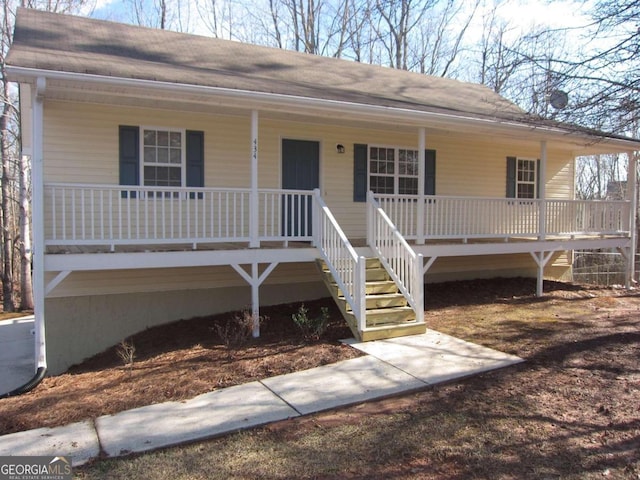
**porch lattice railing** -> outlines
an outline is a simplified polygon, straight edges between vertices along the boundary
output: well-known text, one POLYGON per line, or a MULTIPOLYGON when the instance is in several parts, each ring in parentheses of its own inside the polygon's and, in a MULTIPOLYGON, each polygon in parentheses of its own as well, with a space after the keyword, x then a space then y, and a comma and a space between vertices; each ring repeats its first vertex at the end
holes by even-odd
POLYGON ((424 323, 424 308, 423 297, 424 293, 423 270, 423 255, 416 254, 384 211, 374 197, 373 193, 369 190, 367 199, 368 219, 368 229, 367 242, 388 272, 415 313, 417 323, 424 323))
POLYGON ((342 292, 356 319, 359 331, 366 330, 366 258, 358 255, 333 215, 321 197, 319 190, 315 190, 315 201, 316 205, 314 219, 314 242, 338 286, 342 292))
POLYGON ((546 200, 531 200, 502 198, 435 196, 424 196, 424 203, 420 209, 420 196, 409 196, 376 195, 376 199, 406 239, 461 239, 486 238, 531 237, 590 235, 620 235, 629 233, 630 211, 630 201, 597 201, 550 199, 546 200), (421 209, 424 215, 421 223, 419 217, 421 209))

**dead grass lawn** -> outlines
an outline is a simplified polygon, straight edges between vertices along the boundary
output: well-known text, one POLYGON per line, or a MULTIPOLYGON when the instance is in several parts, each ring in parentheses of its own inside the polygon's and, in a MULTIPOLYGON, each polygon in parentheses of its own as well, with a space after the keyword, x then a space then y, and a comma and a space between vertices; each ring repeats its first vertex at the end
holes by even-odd
POLYGON ((431 328, 525 357, 526 363, 417 393, 283 422, 205 442, 122 459, 100 460, 77 471, 80 479, 284 479, 295 478, 318 479, 480 479, 640 479, 640 296, 617 290, 584 289, 562 284, 548 284, 546 297, 538 300, 531 295, 535 282, 523 281, 462 282, 427 287, 428 308, 427 321, 431 328))

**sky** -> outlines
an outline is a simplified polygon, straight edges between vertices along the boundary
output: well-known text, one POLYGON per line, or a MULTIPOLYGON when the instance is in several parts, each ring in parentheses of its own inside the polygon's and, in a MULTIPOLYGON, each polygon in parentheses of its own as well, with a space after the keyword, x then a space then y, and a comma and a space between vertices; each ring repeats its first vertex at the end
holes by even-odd
MULTIPOLYGON (((501 16, 514 25, 519 25, 523 30, 527 30, 533 25, 543 25, 553 28, 568 28, 581 26, 588 22, 586 11, 591 1, 561 0, 503 0, 499 11, 501 16)), ((94 0, 91 17, 124 22, 128 21, 130 6, 126 0, 94 0)), ((190 20, 192 24, 191 33, 207 34, 208 30, 199 21, 197 11, 194 4, 196 0, 177 0, 183 5, 191 10, 190 20)), ((478 15, 479 20, 483 15, 478 15)))

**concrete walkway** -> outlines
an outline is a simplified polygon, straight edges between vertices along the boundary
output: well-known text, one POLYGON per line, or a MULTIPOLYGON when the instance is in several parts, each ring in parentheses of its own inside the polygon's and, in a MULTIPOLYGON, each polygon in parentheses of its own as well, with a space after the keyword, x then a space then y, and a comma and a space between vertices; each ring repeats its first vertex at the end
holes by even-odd
POLYGON ((33 378, 35 371, 35 352, 34 319, 33 315, 13 319, 0 321, 0 394, 7 393, 23 385, 33 378))
POLYGON ((99 456, 101 451, 112 458, 134 452, 142 452, 212 437, 281 420, 417 390, 439 383, 446 382, 522 362, 520 358, 499 352, 433 331, 421 335, 362 343, 350 339, 345 342, 369 355, 324 366, 206 393, 187 401, 156 404, 61 427, 39 429, 0 436, 0 455, 21 455, 71 456, 76 466, 99 456))

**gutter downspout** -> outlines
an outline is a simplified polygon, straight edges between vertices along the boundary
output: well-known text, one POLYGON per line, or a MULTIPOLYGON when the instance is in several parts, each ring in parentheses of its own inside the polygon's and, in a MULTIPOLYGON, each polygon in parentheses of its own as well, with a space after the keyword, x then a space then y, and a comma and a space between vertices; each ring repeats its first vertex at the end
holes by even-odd
POLYGON ((32 210, 32 223, 34 246, 32 257, 33 267, 34 324, 35 334, 35 355, 36 371, 33 377, 25 384, 7 393, 0 395, 0 399, 21 395, 32 390, 45 378, 47 371, 44 313, 44 299, 45 295, 44 280, 44 186, 43 163, 43 106, 46 81, 45 77, 38 77, 35 87, 32 91, 32 210))
POLYGON ((38 77, 35 90, 33 94, 32 107, 33 116, 32 121, 33 125, 32 182, 32 225, 34 241, 33 264, 33 281, 34 303, 36 355, 36 369, 47 368, 46 355, 45 324, 45 290, 44 267, 44 181, 43 148, 44 126, 43 112, 44 96, 46 88, 46 78, 38 77))

